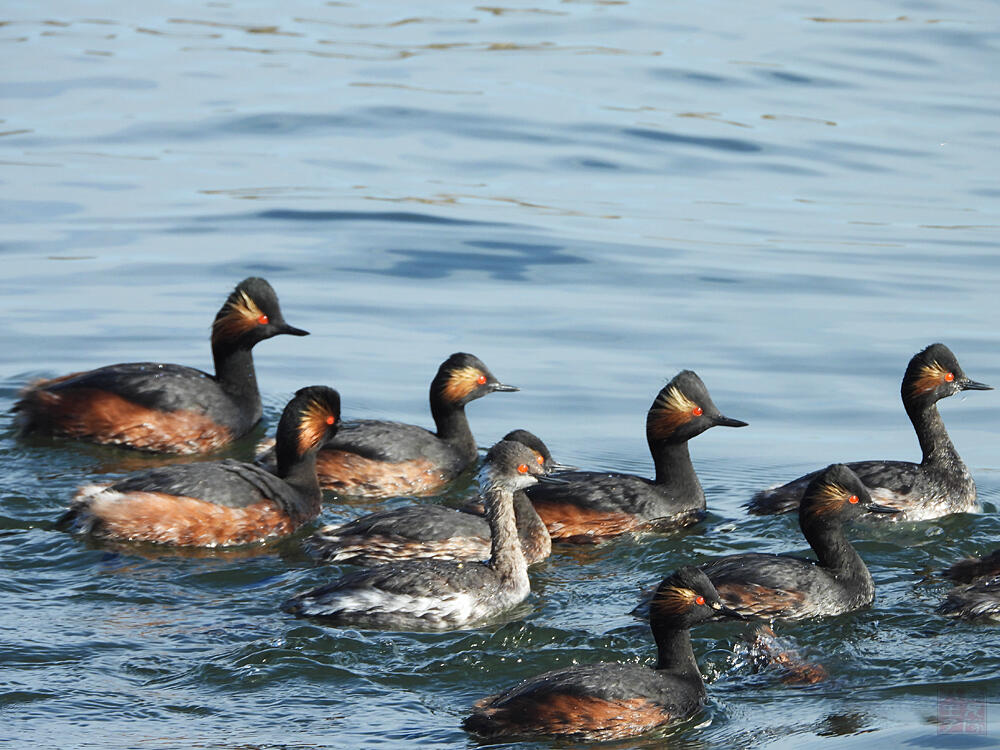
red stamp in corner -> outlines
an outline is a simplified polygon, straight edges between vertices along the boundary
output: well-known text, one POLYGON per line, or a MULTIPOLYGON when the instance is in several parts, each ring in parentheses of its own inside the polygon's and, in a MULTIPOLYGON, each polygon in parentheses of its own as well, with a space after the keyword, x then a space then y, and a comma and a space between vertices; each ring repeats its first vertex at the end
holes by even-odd
POLYGON ((985 690, 939 690, 937 702, 937 734, 961 734, 985 736, 987 732, 987 696, 985 690))

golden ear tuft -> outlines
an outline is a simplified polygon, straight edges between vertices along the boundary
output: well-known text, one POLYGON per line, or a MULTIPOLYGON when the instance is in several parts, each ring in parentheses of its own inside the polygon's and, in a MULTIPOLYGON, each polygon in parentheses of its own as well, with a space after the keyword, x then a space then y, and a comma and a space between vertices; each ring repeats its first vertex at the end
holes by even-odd
POLYGON ((336 417, 325 404, 311 399, 300 412, 298 439, 299 454, 302 454, 318 446, 324 437, 328 428, 336 423, 336 417))
POLYGON ((215 320, 213 327, 212 338, 227 339, 236 338, 259 325, 268 323, 268 319, 250 295, 245 290, 240 290, 233 299, 228 302, 226 312, 215 320))
POLYGON ((671 614, 676 615, 689 610, 700 596, 697 592, 690 589, 671 586, 663 586, 656 593, 651 603, 651 613, 671 614))
POLYGON ((470 395, 475 389, 487 382, 485 374, 476 367, 461 367, 449 373, 447 381, 443 389, 443 394, 448 401, 458 402, 470 395))
POLYGON ((942 366, 935 360, 932 364, 922 366, 918 372, 917 376, 912 382, 910 387, 912 396, 919 396, 930 392, 946 382, 953 382, 955 377, 953 372, 942 366))
POLYGON ((812 497, 809 507, 810 512, 814 515, 824 515, 830 513, 836 513, 848 502, 854 503, 858 502, 857 495, 852 491, 836 483, 821 485, 812 497))
POLYGON ((703 413, 701 407, 689 398, 676 386, 672 386, 660 392, 650 410, 647 420, 647 431, 651 432, 656 437, 665 437, 670 435, 679 427, 703 413))

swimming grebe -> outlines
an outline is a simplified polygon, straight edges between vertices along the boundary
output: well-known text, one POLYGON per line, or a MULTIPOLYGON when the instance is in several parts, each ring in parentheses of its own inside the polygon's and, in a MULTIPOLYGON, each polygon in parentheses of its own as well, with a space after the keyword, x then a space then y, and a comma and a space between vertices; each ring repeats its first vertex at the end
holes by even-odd
POLYGON ((464 722, 465 729, 485 737, 520 737, 544 735, 581 740, 610 740, 637 735, 695 714, 703 704, 706 696, 705 686, 692 650, 689 628, 698 624, 727 617, 743 619, 740 614, 726 607, 707 577, 695 568, 685 566, 663 581, 657 590, 650 607, 650 624, 657 647, 658 659, 654 668, 628 663, 599 663, 568 667, 548 672, 527 680, 509 690, 479 701, 464 722))
MULTIPOLYGON (((431 412, 436 426, 436 433, 415 425, 381 420, 346 420, 336 439, 319 453, 317 469, 322 486, 343 494, 376 498, 399 496, 424 496, 436 493, 470 467, 478 457, 478 450, 465 413, 465 404, 493 392, 518 391, 517 387, 501 384, 478 357, 465 353, 455 353, 442 363, 430 387, 431 412)), ((271 459, 266 453, 259 461, 267 466, 271 459)))
POLYGON ((275 292, 265 279, 251 277, 240 282, 217 314, 210 336, 216 375, 178 365, 146 362, 119 364, 30 384, 14 407, 21 430, 131 448, 151 452, 193 454, 215 451, 250 431, 262 417, 262 407, 253 365, 252 348, 259 342, 280 334, 303 336, 308 333, 285 323, 275 292))
MULTIPOLYGON (((977 506, 975 483, 949 438, 936 405, 939 400, 966 390, 992 390, 991 386, 971 380, 964 373, 953 353, 943 344, 935 343, 913 356, 904 375, 901 388, 902 402, 916 432, 922 452, 922 463, 871 460, 847 463, 879 502, 900 509, 903 513, 881 518, 891 520, 919 521, 953 513, 974 511, 977 506)), ((814 476, 814 472, 786 484, 758 492, 747 505, 751 514, 770 514, 790 512, 796 509, 805 488, 814 476)))
MULTIPOLYGON (((345 562, 367 566, 400 559, 483 560, 490 555, 490 527, 485 518, 440 505, 424 504, 404 506, 369 514, 342 525, 326 526, 315 533, 306 544, 313 553, 327 562, 345 562)), ((522 489, 514 492, 514 509, 520 541, 527 563, 531 565, 548 557, 551 552, 551 542, 547 531, 522 489)), ((533 450, 537 461, 550 473, 569 468, 555 462, 545 444, 533 434, 525 430, 514 430, 504 436, 503 440, 519 442, 533 450)))
POLYGON ((513 496, 516 491, 537 481, 555 481, 544 475, 546 470, 529 447, 516 442, 500 441, 487 453, 478 477, 492 534, 492 552, 487 562, 453 562, 434 560, 408 560, 382 565, 343 576, 330 584, 290 598, 281 606, 285 611, 301 616, 321 618, 333 624, 392 630, 445 630, 466 627, 500 614, 524 600, 530 592, 527 566, 518 537, 513 507, 513 496))
POLYGON ((766 619, 782 618, 791 619, 841 614, 866 606, 874 599, 874 582, 864 562, 845 536, 843 524, 867 513, 898 514, 899 510, 875 503, 866 487, 846 465, 834 464, 816 474, 807 487, 799 508, 799 523, 804 535, 817 556, 817 561, 782 555, 750 553, 725 556, 706 563, 700 568, 710 577, 725 604, 746 615, 766 619))
POLYGON ((187 546, 223 546, 245 544, 288 534, 320 514, 321 494, 315 471, 316 452, 338 429, 341 402, 336 391, 321 385, 299 390, 284 409, 277 430, 277 475, 254 465, 229 459, 217 462, 169 465, 134 474, 111 484, 80 488, 68 512, 58 521, 59 528, 107 539, 187 546))
POLYGON ((945 599, 937 608, 937 612, 948 616, 971 620, 976 619, 1000 620, 1000 548, 987 555, 980 558, 968 558, 960 561, 943 572, 946 577, 964 585, 957 586, 948 593, 945 599))
POLYGON ((942 572, 945 577, 957 583, 969 583, 978 578, 989 577, 1000 575, 1000 547, 991 553, 980 557, 973 557, 965 558, 954 564, 942 572))
POLYGON ((686 370, 677 374, 658 394, 647 414, 646 433, 656 472, 654 480, 628 474, 589 472, 571 472, 560 476, 567 484, 530 487, 526 492, 554 540, 583 542, 642 529, 665 529, 689 525, 699 520, 705 509, 705 497, 689 455, 687 441, 714 426, 743 427, 748 423, 723 416, 713 402, 703 382, 694 372, 686 370))

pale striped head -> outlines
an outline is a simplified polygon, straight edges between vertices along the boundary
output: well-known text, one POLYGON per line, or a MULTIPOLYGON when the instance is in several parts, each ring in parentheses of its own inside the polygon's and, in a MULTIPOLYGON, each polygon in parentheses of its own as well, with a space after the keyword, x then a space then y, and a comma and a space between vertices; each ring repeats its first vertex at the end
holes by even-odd
POLYGON ((545 478, 548 471, 543 456, 522 443, 510 440, 501 440, 487 452, 477 477, 481 492, 485 494, 490 488, 499 487, 513 492, 531 485, 545 478))
POLYGON ((501 439, 519 442, 525 445, 535 452, 549 472, 575 471, 577 467, 559 463, 554 459, 545 443, 533 433, 523 429, 517 429, 509 432, 501 439))

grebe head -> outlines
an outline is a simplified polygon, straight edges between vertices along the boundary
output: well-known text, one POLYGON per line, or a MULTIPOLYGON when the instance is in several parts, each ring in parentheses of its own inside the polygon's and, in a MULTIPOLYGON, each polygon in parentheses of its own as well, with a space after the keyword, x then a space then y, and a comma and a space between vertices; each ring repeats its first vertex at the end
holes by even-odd
POLYGON ((324 386, 310 386, 299 390, 284 408, 277 430, 277 438, 280 445, 291 443, 294 447, 295 454, 299 456, 318 449, 335 436, 340 424, 340 398, 337 390, 324 386))
POLYGON ((249 277, 238 284, 218 313, 214 321, 212 331, 212 342, 214 346, 225 345, 250 348, 260 341, 281 334, 305 336, 308 332, 289 325, 285 322, 274 290, 266 280, 256 277, 249 277))
POLYGON ((562 464, 555 461, 552 456, 549 450, 542 440, 532 433, 523 429, 519 429, 508 432, 501 440, 519 442, 533 450, 537 455, 542 457, 544 465, 548 473, 552 473, 566 471, 575 471, 578 467, 562 464))
POLYGON ((493 446, 484 458, 482 466, 477 476, 481 492, 485 493, 492 488, 504 489, 512 493, 538 482, 558 482, 562 481, 546 475, 548 471, 543 456, 522 443, 514 441, 502 440, 493 446))
POLYGON ((496 391, 519 391, 517 387, 503 384, 493 375, 481 360, 469 353, 453 353, 440 367, 431 385, 432 401, 435 395, 455 406, 463 406, 471 401, 496 391))
POLYGON ((650 443, 662 441, 674 443, 685 442, 714 426, 743 427, 749 423, 723 416, 712 400, 705 385, 697 374, 688 369, 677 374, 658 394, 648 412, 646 424, 647 438, 650 443))
POLYGON ((902 385, 902 395, 904 402, 917 402, 932 403, 963 390, 992 390, 991 386, 972 380, 966 376, 955 356, 948 347, 940 343, 934 343, 914 355, 907 366, 902 385))
POLYGON ((800 518, 804 521, 812 521, 835 518, 844 521, 852 520, 866 513, 885 514, 899 514, 901 510, 876 503, 868 489, 850 468, 842 464, 832 464, 817 474, 810 483, 805 491, 800 507, 800 518))
POLYGON ((726 618, 747 619, 744 615, 724 605, 715 587, 706 575, 700 569, 690 566, 686 566, 679 569, 660 583, 650 603, 650 623, 654 630, 666 626, 676 629, 683 629, 699 623, 726 618))

